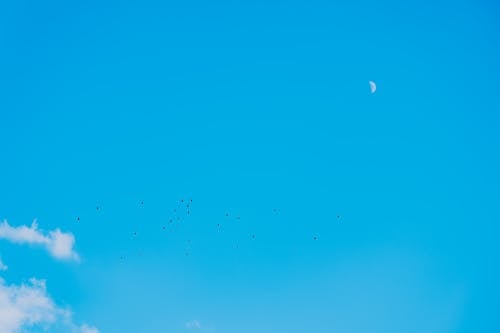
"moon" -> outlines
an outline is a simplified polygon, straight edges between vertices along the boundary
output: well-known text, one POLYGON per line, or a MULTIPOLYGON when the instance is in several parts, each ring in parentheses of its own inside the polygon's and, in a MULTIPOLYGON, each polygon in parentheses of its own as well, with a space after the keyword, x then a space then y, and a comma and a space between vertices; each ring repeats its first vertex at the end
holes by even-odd
POLYGON ((369 81, 370 90, 371 94, 374 94, 376 92, 377 88, 377 87, 374 81, 369 81))

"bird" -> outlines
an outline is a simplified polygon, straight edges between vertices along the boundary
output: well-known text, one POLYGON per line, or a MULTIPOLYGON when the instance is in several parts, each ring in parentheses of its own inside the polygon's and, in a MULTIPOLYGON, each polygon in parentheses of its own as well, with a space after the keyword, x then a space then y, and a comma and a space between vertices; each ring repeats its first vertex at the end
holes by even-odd
POLYGON ((319 237, 317 235, 313 235, 313 240, 318 240, 319 237))
POLYGON ((80 217, 77 217, 77 222, 81 221, 80 220, 80 217))

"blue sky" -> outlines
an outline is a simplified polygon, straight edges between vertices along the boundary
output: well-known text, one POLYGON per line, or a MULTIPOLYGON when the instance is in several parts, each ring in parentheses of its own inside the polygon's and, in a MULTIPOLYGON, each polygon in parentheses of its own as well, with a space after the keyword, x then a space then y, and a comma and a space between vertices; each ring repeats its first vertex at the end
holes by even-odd
MULTIPOLYGON (((500 168, 500 82, 500 11, 495 1, 190 1, 17 1, 0 3, 0 221, 11 228, 28 227, 37 219, 38 244, 17 244, 4 235, 0 242, 0 258, 9 269, 0 272, 0 308, 14 305, 2 301, 1 296, 22 287, 35 289, 58 309, 70 309, 73 316, 40 326, 18 322, 18 332, 39 332, 45 325, 51 333, 95 327, 100 332, 213 332, 221 333, 280 332, 500 332, 497 310, 500 306, 499 232, 500 168), (75 238, 69 249, 54 250, 56 229, 75 238), (377 82, 378 92, 370 94, 368 80, 377 82)), ((0 326, 9 319, 0 310, 0 326)))

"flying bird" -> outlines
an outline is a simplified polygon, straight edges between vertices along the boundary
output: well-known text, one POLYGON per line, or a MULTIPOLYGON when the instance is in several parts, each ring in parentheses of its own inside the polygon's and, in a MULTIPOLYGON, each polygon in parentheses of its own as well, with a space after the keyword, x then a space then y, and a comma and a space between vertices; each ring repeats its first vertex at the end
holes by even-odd
POLYGON ((371 94, 374 94, 376 92, 377 88, 377 86, 375 82, 373 81, 369 81, 370 90, 371 94))

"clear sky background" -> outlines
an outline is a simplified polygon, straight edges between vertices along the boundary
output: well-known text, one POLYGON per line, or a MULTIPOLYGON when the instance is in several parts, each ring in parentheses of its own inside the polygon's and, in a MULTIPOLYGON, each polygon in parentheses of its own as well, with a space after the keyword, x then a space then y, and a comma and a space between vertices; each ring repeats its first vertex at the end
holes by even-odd
MULTIPOLYGON (((13 226, 30 225, 35 218, 44 233, 57 228, 74 235, 80 262, 55 259, 40 247, 19 245, 0 238, 0 256, 9 269, 0 273, 6 285, 19 286, 32 277, 46 280, 46 292, 59 307, 72 309, 74 322, 96 326, 101 333, 173 332, 248 333, 302 332, 385 333, 499 332, 500 282, 499 254, 500 188, 500 7, 493 0, 419 1, 27 1, 0 2, 0 219, 13 226), (377 82, 378 92, 370 94, 368 80, 377 82), (188 215, 184 204, 192 199, 188 215)), ((28 327, 27 332, 38 332, 40 327, 28 327)))

